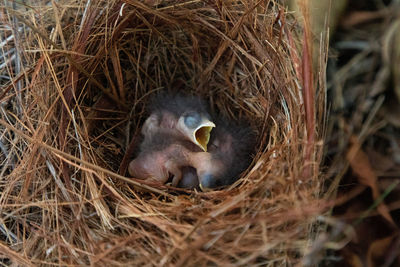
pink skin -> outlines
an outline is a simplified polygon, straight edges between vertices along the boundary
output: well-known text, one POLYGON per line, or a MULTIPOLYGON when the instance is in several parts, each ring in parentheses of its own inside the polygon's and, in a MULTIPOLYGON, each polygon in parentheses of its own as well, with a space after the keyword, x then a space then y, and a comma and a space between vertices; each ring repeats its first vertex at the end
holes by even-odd
MULTIPOLYGON (((130 162, 128 170, 131 176, 141 179, 146 179, 158 182, 164 184, 168 181, 169 177, 172 176, 172 185, 177 186, 181 179, 192 179, 194 174, 199 180, 206 174, 210 174, 218 178, 223 171, 224 167, 222 162, 212 158, 212 154, 206 152, 202 152, 196 145, 186 146, 179 142, 175 142, 161 150, 151 151, 147 151, 139 154, 137 158, 130 162), (193 167, 197 173, 192 173, 185 171, 187 166, 193 167)), ((161 115, 152 114, 145 122, 141 132, 147 138, 151 138, 160 133, 165 133, 178 139, 186 140, 184 134, 177 129, 177 120, 175 116, 169 112, 165 112, 161 115)), ((210 143, 209 152, 220 150, 225 146, 219 148, 221 144, 217 138, 214 143, 210 143)), ((229 143, 230 140, 225 140, 225 143, 229 143)))
MULTIPOLYGON (((189 164, 188 154, 190 153, 185 147, 179 144, 173 144, 160 151, 154 151, 146 153, 142 153, 136 158, 130 162, 128 169, 131 176, 141 179, 147 179, 159 182, 163 184, 166 183, 171 175, 173 176, 173 180, 172 184, 176 186, 182 177, 181 167, 186 166, 189 164)), ((162 132, 177 136, 181 136, 180 132, 176 130, 177 119, 170 112, 164 112, 161 117, 153 113, 145 122, 142 128, 141 133, 147 138, 152 138, 153 135, 162 132)))
POLYGON ((177 120, 174 116, 174 115, 168 112, 164 112, 161 118, 155 114, 152 114, 145 122, 142 128, 141 132, 144 136, 148 137, 156 133, 161 131, 170 133, 171 134, 180 136, 184 138, 185 138, 177 129, 176 131, 177 120))
POLYGON ((168 180, 171 174, 172 176, 172 186, 177 186, 183 175, 181 169, 186 166, 191 166, 196 169, 197 176, 200 177, 205 173, 217 173, 219 170, 218 164, 213 163, 211 160, 211 154, 204 152, 193 152, 179 144, 172 144, 163 150, 146 153, 138 156, 137 158, 130 162, 128 170, 131 176, 141 179, 146 179, 165 184, 168 180))
POLYGON ((173 175, 173 184, 177 184, 181 178, 182 174, 180 170, 180 166, 187 165, 188 160, 187 159, 182 151, 183 147, 179 145, 172 145, 161 151, 156 151, 149 153, 141 154, 129 164, 128 170, 131 175, 136 178, 143 179, 147 179, 159 182, 163 184, 166 183, 169 178, 170 174, 173 175))

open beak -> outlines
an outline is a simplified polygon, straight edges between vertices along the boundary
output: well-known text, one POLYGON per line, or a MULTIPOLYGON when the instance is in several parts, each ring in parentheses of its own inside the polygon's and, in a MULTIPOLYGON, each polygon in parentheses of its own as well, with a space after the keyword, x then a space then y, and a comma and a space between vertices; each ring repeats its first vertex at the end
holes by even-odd
POLYGON ((191 137, 193 142, 194 143, 198 145, 203 151, 207 152, 207 146, 209 142, 210 138, 210 134, 215 125, 214 123, 208 120, 206 120, 201 123, 193 132, 191 137))
POLYGON ((210 134, 212 130, 216 126, 213 122, 206 118, 202 117, 200 122, 197 125, 197 126, 191 129, 184 124, 182 119, 181 118, 179 123, 180 127, 180 129, 187 138, 193 143, 200 147, 203 151, 207 152, 207 146, 209 142, 210 138, 210 134))

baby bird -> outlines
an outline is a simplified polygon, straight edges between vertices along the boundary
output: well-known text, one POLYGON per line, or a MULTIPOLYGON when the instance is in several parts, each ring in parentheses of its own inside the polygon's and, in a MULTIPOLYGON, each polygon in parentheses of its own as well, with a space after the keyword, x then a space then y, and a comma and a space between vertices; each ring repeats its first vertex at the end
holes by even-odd
POLYGON ((143 141, 140 147, 140 154, 129 164, 129 172, 133 177, 154 180, 165 184, 172 175, 172 185, 187 188, 199 188, 206 190, 232 184, 245 169, 249 165, 254 147, 254 134, 249 126, 233 123, 220 116, 211 116, 204 101, 198 97, 172 96, 164 94, 154 99, 150 111, 151 115, 146 121, 142 129, 143 141))
POLYGON ((173 177, 171 185, 176 186, 182 177, 182 168, 186 166, 196 165, 201 162, 201 159, 197 159, 197 163, 193 162, 198 154, 202 151, 194 144, 166 131, 158 131, 146 137, 140 147, 141 150, 139 154, 134 160, 130 162, 128 170, 133 177, 152 180, 163 184, 167 182, 171 176, 173 177))
POLYGON ((210 161, 212 162, 208 170, 201 169, 197 171, 198 175, 199 185, 203 191, 229 185, 233 183, 238 179, 240 174, 250 165, 255 148, 255 134, 251 127, 243 122, 236 123, 227 119, 222 116, 212 118, 214 119, 216 126, 211 133, 208 151, 211 156, 210 161))
POLYGON ((145 122, 141 132, 145 138, 152 138, 152 135, 161 132, 167 133, 173 135, 177 138, 181 138, 189 141, 196 145, 204 151, 207 151, 207 145, 209 141, 211 129, 215 127, 215 124, 211 121, 211 117, 208 112, 206 103, 198 97, 177 95, 173 96, 165 94, 161 94, 153 99, 152 103, 150 105, 150 117, 145 122))
MULTIPOLYGON (((170 176, 173 176, 172 185, 176 186, 182 177, 182 168, 184 178, 186 173, 193 178, 193 175, 185 171, 194 168, 198 170, 206 168, 212 163, 208 160, 209 155, 206 151, 210 136, 210 132, 215 125, 210 119, 206 104, 199 97, 183 96, 179 95, 173 96, 162 94, 152 100, 150 107, 150 115, 143 125, 141 132, 144 139, 140 146, 140 153, 129 165, 128 170, 131 175, 137 178, 144 179, 149 179, 164 183, 168 180, 170 176)), ((186 177, 183 181, 187 181, 186 177)))

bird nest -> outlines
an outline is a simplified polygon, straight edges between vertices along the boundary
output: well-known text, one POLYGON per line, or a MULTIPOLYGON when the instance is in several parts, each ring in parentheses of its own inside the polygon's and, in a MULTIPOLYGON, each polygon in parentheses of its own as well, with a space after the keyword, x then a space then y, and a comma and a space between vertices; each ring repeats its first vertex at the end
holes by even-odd
POLYGON ((5 10, 13 19, 7 23, 21 25, 21 30, 14 32, 15 42, 24 70, 19 73, 9 69, 8 73, 13 79, 2 96, 3 112, 0 122, 3 139, 9 142, 6 166, 2 167, 1 201, 3 238, 0 249, 6 256, 5 262, 14 262, 24 265, 178 265, 290 265, 298 263, 310 250, 318 229, 315 225, 317 215, 321 213, 320 202, 321 177, 319 168, 321 150, 318 144, 323 107, 323 93, 317 94, 313 88, 308 36, 279 3, 272 1, 128 1, 64 1, 9 7, 5 10), (135 151, 141 126, 147 117, 146 108, 152 96, 160 91, 200 96, 208 102, 213 110, 234 121, 247 120, 257 132, 256 149, 251 165, 234 184, 221 190, 203 192, 173 188, 128 177, 127 167, 135 151))

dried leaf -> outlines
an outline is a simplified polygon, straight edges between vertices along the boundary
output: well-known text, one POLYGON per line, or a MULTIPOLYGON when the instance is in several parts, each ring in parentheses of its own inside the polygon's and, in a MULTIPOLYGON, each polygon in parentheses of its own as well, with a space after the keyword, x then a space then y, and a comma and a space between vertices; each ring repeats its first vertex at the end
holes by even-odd
MULTIPOLYGON (((375 171, 375 173, 379 176, 384 173, 389 171, 396 166, 396 162, 394 161, 392 157, 393 156, 390 152, 385 155, 377 151, 373 148, 367 148, 366 151, 370 160, 372 166, 375 171)), ((381 182, 378 183, 381 184, 381 182)))
POLYGON ((391 245, 393 240, 397 235, 393 235, 373 241, 369 247, 367 255, 367 265, 368 267, 381 266, 385 260, 385 257, 391 245))
MULTIPOLYGON (((371 164, 366 153, 361 150, 360 144, 356 136, 352 136, 350 139, 350 143, 351 145, 348 151, 346 156, 354 173, 357 175, 358 181, 362 184, 370 187, 372 191, 373 199, 376 200, 379 198, 380 194, 377 180, 377 176, 371 166, 371 164)), ((394 226, 396 225, 393 220, 386 205, 382 201, 377 208, 378 212, 389 222, 394 226)))
POLYGON ((358 255, 354 252, 347 249, 342 252, 346 266, 355 267, 362 267, 364 266, 361 260, 359 255, 358 255))

